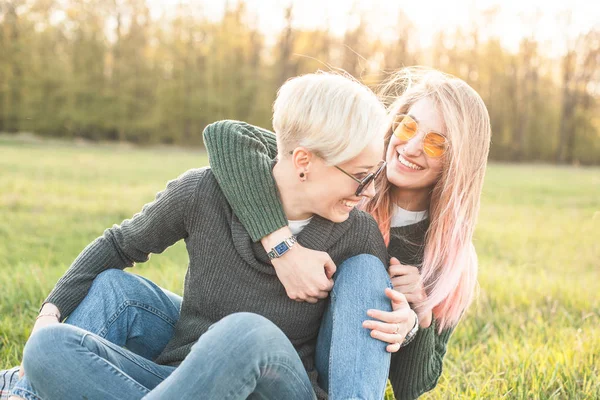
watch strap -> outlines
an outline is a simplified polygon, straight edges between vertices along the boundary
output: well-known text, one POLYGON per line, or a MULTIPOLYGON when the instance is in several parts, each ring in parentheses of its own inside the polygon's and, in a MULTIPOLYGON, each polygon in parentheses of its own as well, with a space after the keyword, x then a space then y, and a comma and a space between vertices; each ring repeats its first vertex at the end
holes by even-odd
POLYGON ((404 341, 402 342, 401 347, 405 347, 406 346, 412 342, 416 336, 419 329, 419 321, 418 316, 415 312, 415 323, 413 327, 407 334, 405 337, 404 341))

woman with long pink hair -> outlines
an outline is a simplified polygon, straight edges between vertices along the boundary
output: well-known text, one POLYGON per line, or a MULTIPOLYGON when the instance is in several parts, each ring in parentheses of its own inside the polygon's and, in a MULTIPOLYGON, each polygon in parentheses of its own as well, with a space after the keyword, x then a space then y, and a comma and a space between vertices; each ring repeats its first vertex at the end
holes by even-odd
MULTIPOLYGON (((389 123, 385 141, 386 172, 375 179, 372 170, 348 175, 360 185, 357 191, 374 182, 378 193, 369 201, 358 205, 374 217, 386 242, 391 259, 389 271, 391 285, 405 296, 418 318, 408 317, 395 326, 377 321, 381 315, 371 309, 362 326, 372 337, 385 343, 387 351, 392 354, 389 376, 397 399, 415 398, 435 387, 442 372, 442 362, 450 336, 472 300, 477 280, 477 257, 472 243, 486 167, 491 134, 488 112, 480 96, 462 80, 432 69, 413 67, 398 71, 382 86, 381 99, 389 108, 389 123)), ((294 226, 307 222, 287 220, 277 194, 260 190, 265 183, 272 181, 271 166, 277 151, 274 133, 242 123, 226 135, 206 130, 204 136, 214 174, 223 187, 232 188, 224 194, 254 241, 260 240, 267 251, 284 239, 292 236, 294 226)), ((314 303, 328 296, 327 280, 331 280, 331 259, 325 254, 297 245, 272 263, 290 298, 314 303)), ((333 317, 333 328, 331 351, 320 364, 319 373, 331 395, 334 386, 336 352, 354 352, 353 346, 333 346, 333 343, 348 341, 348 337, 336 334, 336 326, 348 323, 333 317)), ((352 278, 367 286, 370 277, 366 276, 352 278)), ((302 179, 312 178, 309 170, 302 179)), ((347 332, 342 325, 337 332, 347 332)))

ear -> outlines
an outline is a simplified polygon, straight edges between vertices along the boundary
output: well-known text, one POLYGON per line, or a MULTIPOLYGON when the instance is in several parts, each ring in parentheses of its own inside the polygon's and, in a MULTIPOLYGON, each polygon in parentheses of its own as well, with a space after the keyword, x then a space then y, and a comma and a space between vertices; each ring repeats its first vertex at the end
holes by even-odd
POLYGON ((310 171, 310 167, 313 160, 315 156, 312 152, 307 149, 303 147, 298 147, 293 150, 291 158, 294 166, 297 172, 300 173, 302 172, 307 173, 310 171))

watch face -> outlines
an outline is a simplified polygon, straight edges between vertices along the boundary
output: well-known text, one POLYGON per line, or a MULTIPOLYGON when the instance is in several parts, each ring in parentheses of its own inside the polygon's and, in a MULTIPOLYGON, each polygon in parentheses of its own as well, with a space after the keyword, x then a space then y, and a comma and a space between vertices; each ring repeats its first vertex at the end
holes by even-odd
POLYGON ((281 255, 286 252, 289 248, 287 244, 284 242, 283 242, 279 244, 274 248, 279 255, 281 255))

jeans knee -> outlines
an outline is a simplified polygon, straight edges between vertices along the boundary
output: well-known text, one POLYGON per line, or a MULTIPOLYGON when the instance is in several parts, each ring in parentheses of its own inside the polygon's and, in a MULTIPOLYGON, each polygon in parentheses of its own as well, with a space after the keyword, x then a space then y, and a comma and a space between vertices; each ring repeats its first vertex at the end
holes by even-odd
POLYGON ((239 312, 228 315, 219 322, 234 327, 241 332, 253 332, 258 330, 263 331, 280 330, 273 322, 261 315, 249 312, 239 312))
POLYGON ((74 343, 70 343, 70 334, 73 327, 66 324, 59 323, 47 326, 41 328, 30 337, 25 346, 23 353, 23 368, 27 373, 28 378, 33 382, 39 374, 44 374, 44 371, 56 364, 57 358, 70 348, 74 348, 74 343))
POLYGON ((133 278, 135 277, 131 274, 119 269, 107 269, 96 276, 89 291, 96 290, 104 290, 107 288, 111 288, 113 289, 117 287, 126 288, 130 286, 133 278))
POLYGON ((272 351, 278 351, 283 348, 287 349, 292 346, 290 341, 280 328, 268 319, 258 314, 245 312, 231 314, 220 321, 225 325, 225 329, 237 330, 236 340, 238 340, 243 347, 256 354, 272 351))
POLYGON ((335 277, 334 291, 338 287, 342 286, 345 288, 358 288, 362 289, 361 291, 371 288, 377 290, 383 291, 386 287, 391 287, 391 282, 386 268, 378 257, 368 254, 363 254, 349 258, 344 261, 339 267, 335 277))

